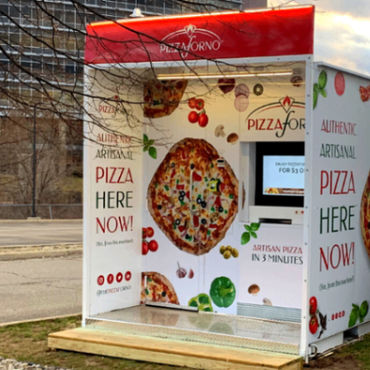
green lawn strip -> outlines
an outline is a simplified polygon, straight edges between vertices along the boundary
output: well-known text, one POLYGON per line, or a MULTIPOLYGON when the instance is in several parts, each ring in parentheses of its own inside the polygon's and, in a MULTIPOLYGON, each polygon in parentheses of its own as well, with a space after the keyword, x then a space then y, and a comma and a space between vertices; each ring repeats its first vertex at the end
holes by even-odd
MULTIPOLYGON (((121 369, 148 369, 163 370, 186 369, 181 367, 165 365, 93 355, 57 350, 50 350, 47 345, 47 338, 49 333, 75 328, 81 326, 81 317, 77 316, 51 320, 31 322, 1 327, 0 328, 0 357, 9 358, 13 358, 19 361, 36 363, 37 364, 77 369, 87 369, 96 368, 100 370, 121 369)), ((367 334, 360 340, 338 349, 332 356, 335 362, 340 362, 342 358, 351 357, 355 359, 363 370, 370 370, 370 334, 367 334)))
POLYGON ((341 347, 336 354, 340 360, 340 357, 351 356, 356 359, 361 367, 365 370, 370 370, 370 334, 367 334, 360 339, 362 340, 357 341, 346 346, 341 347))
POLYGON ((0 327, 0 357, 8 358, 12 358, 22 362, 29 362, 44 365, 54 366, 77 369, 88 369, 95 368, 100 370, 121 369, 145 369, 168 370, 180 369, 180 367, 129 360, 93 355, 57 350, 50 350, 47 345, 47 338, 49 333, 75 328, 81 326, 81 317, 74 317, 25 323, 2 327, 0 327))

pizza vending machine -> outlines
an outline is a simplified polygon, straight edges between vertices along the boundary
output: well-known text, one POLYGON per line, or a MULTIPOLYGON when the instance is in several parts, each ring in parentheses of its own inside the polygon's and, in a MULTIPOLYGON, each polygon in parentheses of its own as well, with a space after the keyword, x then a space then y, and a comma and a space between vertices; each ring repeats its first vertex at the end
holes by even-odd
POLYGON ((281 341, 285 331, 295 342, 285 344, 304 357, 342 343, 347 332, 361 334, 370 330, 368 313, 370 261, 369 231, 370 207, 369 151, 365 138, 370 136, 367 119, 369 112, 369 78, 330 65, 313 62, 314 7, 310 6, 286 9, 144 18, 91 24, 87 26, 84 117, 84 256, 83 323, 93 320, 128 322, 246 338, 251 335, 249 319, 253 320, 255 338, 281 341), (174 314, 167 315, 153 314, 170 308, 174 314))

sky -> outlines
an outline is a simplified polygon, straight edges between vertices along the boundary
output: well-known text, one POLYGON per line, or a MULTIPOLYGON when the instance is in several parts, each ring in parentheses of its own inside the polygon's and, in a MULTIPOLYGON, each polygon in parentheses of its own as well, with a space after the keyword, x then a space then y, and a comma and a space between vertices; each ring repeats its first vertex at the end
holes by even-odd
POLYGON ((337 66, 355 71, 370 76, 370 0, 298 0, 294 1, 284 0, 268 0, 269 7, 284 5, 306 5, 310 4, 315 5, 316 10, 315 15, 315 44, 314 55, 315 61, 323 61, 337 66))

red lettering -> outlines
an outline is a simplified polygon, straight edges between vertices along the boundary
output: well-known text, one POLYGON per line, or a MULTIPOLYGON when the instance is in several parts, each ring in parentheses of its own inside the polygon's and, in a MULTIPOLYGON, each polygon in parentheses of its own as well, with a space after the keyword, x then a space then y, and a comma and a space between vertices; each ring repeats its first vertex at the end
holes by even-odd
POLYGON ((119 217, 113 216, 108 217, 110 218, 103 217, 101 220, 98 216, 96 219, 96 232, 98 235, 99 231, 103 233, 109 232, 110 233, 114 233, 118 230, 122 232, 128 231, 129 230, 133 231, 133 216, 117 216, 119 217))
POLYGON ((99 180, 104 179, 105 183, 114 184, 124 184, 128 182, 133 183, 134 183, 132 175, 130 168, 120 167, 96 167, 96 181, 98 184, 99 180))
POLYGON ((283 129, 280 119, 277 119, 275 127, 275 129, 279 129, 282 130, 283 129))
POLYGON ((321 196, 326 188, 329 194, 334 195, 343 195, 351 193, 355 193, 355 188, 353 172, 346 170, 332 170, 328 171, 322 170, 320 173, 320 194, 321 196))
POLYGON ((328 172, 324 170, 322 170, 320 176, 320 195, 324 194, 323 193, 323 189, 325 189, 328 185, 328 177, 329 179, 328 172))
POLYGON ((326 255, 324 249, 320 247, 320 272, 325 268, 328 272, 329 268, 336 270, 340 266, 349 266, 350 264, 354 264, 354 259, 355 243, 351 242, 348 248, 348 243, 335 244, 326 248, 326 255))
POLYGON ((101 167, 96 167, 96 183, 98 183, 100 179, 104 178, 104 169, 101 167))
POLYGON ((329 268, 329 264, 327 259, 324 253, 323 247, 322 249, 320 246, 320 271, 322 271, 322 261, 324 264, 327 271, 329 268))

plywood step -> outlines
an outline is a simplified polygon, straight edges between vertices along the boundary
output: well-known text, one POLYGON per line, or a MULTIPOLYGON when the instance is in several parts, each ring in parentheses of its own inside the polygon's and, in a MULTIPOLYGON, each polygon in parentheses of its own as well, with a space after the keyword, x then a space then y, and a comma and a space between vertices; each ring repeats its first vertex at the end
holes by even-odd
POLYGON ((50 334, 47 342, 50 348, 74 351, 123 358, 169 364, 204 369, 274 369, 291 370, 302 369, 303 363, 301 358, 296 355, 257 350, 226 345, 207 344, 203 343, 140 335, 127 334, 123 332, 114 332, 100 328, 86 326, 86 327, 63 331, 50 334))

